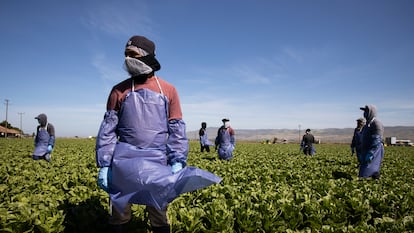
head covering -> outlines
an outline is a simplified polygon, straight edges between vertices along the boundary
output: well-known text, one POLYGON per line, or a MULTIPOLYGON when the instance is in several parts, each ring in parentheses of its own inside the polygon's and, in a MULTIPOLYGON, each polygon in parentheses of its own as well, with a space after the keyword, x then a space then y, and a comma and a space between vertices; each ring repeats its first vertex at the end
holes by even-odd
POLYGON ((143 54, 144 56, 136 58, 150 67, 151 67, 152 71, 156 71, 160 70, 161 67, 159 62, 158 61, 155 57, 155 43, 143 36, 140 36, 136 35, 131 37, 128 41, 126 45, 126 50, 128 49, 133 50, 137 50, 137 48, 141 49, 148 53, 149 54, 143 54))
POLYGON ((368 105, 363 106, 365 107, 360 107, 360 110, 365 111, 369 110, 368 109, 368 105))
POLYGON ((365 123, 366 122, 365 118, 361 118, 363 117, 359 118, 355 121, 365 123))
POLYGON ((38 120, 40 125, 43 126, 45 126, 47 122, 47 115, 43 113, 40 114, 36 117, 34 118, 38 120))
POLYGON ((222 120, 223 124, 225 122, 231 121, 227 118, 223 118, 222 120))
POLYGON ((127 48, 130 46, 134 46, 142 49, 149 53, 151 55, 155 56, 155 43, 143 36, 134 35, 136 36, 132 36, 128 41, 126 45, 126 49, 127 48))
POLYGON ((360 107, 360 109, 364 111, 364 116, 366 120, 366 122, 370 123, 376 116, 377 114, 377 110, 375 106, 373 105, 365 105, 365 107, 360 107))
POLYGON ((308 129, 306 129, 306 132, 310 132, 311 131, 308 127, 308 129))

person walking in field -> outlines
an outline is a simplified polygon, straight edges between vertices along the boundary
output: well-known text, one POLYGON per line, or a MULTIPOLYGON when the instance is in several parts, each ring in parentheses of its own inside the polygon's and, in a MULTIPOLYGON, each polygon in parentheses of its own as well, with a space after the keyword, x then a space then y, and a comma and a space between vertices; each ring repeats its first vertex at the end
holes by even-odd
POLYGON ((38 120, 39 125, 37 126, 35 139, 34 144, 35 144, 35 148, 32 156, 33 160, 45 159, 46 161, 50 162, 51 158, 51 154, 53 150, 55 143, 55 129, 53 125, 47 121, 47 115, 43 113, 41 113, 36 117, 34 118, 38 120))
POLYGON ((375 179, 380 179, 380 169, 381 165, 384 155, 383 136, 384 132, 384 128, 382 123, 377 117, 377 108, 373 105, 367 105, 364 107, 359 108, 364 111, 363 115, 366 120, 366 123, 361 132, 362 136, 361 152, 358 156, 359 164, 359 177, 363 178, 367 178, 371 177, 375 179))
POLYGON ((167 208, 168 204, 183 193, 203 188, 220 182, 221 178, 207 171, 193 167, 187 166, 188 148, 188 142, 178 94, 174 86, 158 77, 154 73, 162 68, 155 56, 155 44, 144 36, 133 36, 128 41, 125 48, 125 68, 131 77, 113 87, 108 98, 106 111, 97 136, 96 147, 96 163, 99 168, 98 185, 110 195, 111 213, 109 222, 115 232, 122 232, 131 218, 131 204, 140 204, 145 205, 153 232, 158 233, 169 233, 171 229, 167 214, 167 208))
POLYGON ((305 132, 305 133, 302 138, 301 145, 301 149, 305 155, 314 155, 316 152, 315 147, 314 149, 313 143, 315 143, 315 139, 310 129, 307 129, 305 132))
POLYGON ((230 125, 230 121, 228 118, 224 118, 223 120, 222 118, 223 125, 219 128, 215 141, 215 147, 218 153, 219 158, 225 160, 229 160, 233 158, 233 152, 235 148, 235 132, 231 126, 230 125))
POLYGON ((362 136, 362 130, 366 122, 365 118, 360 117, 362 118, 357 119, 357 125, 354 131, 350 147, 351 147, 351 150, 353 156, 356 152, 357 157, 361 154, 362 136))
POLYGON ((199 131, 200 147, 200 151, 203 152, 206 150, 206 152, 210 152, 210 146, 213 144, 209 141, 208 137, 207 130, 206 131, 207 124, 206 122, 202 122, 201 125, 201 127, 199 131))

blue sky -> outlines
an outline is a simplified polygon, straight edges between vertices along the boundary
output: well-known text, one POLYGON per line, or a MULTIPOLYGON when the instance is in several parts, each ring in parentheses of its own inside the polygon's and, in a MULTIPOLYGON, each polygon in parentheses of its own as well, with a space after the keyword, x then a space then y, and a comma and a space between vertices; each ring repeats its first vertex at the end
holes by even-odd
POLYGON ((368 104, 377 105, 379 117, 386 126, 414 126, 414 1, 408 0, 385 1, 381 0, 330 0, 240 1, 230 0, 192 1, 188 0, 166 1, 157 0, 147 1, 130 0, 122 1, 41 1, 5 0, 0 2, 0 29, 1 35, 0 52, 0 121, 6 120, 5 99, 9 100, 7 119, 13 126, 20 127, 20 115, 25 133, 33 133, 38 122, 33 118, 40 113, 47 113, 50 122, 55 125, 57 137, 96 135, 105 110, 106 99, 112 86, 128 77, 123 68, 125 42, 133 35, 143 35, 155 41, 157 57, 162 67, 157 75, 175 85, 179 93, 187 130, 198 130, 202 121, 206 121, 209 127, 219 127, 223 117, 229 117, 234 129, 295 129, 299 127, 315 129, 355 127, 357 118, 363 116, 358 107, 368 104))

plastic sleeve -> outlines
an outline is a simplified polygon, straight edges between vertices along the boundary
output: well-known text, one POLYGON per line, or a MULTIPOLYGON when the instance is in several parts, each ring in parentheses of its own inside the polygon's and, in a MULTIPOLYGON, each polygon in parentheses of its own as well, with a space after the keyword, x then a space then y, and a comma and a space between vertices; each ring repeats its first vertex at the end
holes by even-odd
POLYGON ((371 142, 368 153, 369 154, 373 155, 381 144, 382 144, 382 140, 381 135, 377 134, 373 134, 375 135, 372 135, 370 141, 371 139, 371 142))
POLYGON ((185 124, 183 120, 168 120, 168 127, 169 135, 167 141, 167 150, 168 164, 173 164, 177 162, 181 162, 186 167, 188 152, 188 140, 186 136, 186 128, 185 124))
POLYGON ((118 116, 116 111, 112 110, 106 112, 98 133, 96 141, 96 163, 98 167, 106 167, 111 166, 113 154, 117 141, 117 133, 116 131, 118 123, 118 116))
POLYGON ((381 145, 382 143, 382 139, 381 135, 377 134, 375 134, 371 136, 370 140, 369 149, 364 155, 360 156, 358 156, 359 158, 360 163, 367 164, 365 163, 369 163, 373 160, 377 153, 376 152, 381 145))
POLYGON ((54 147, 55 141, 55 135, 54 137, 53 135, 49 137, 48 145, 52 145, 50 146, 54 147))

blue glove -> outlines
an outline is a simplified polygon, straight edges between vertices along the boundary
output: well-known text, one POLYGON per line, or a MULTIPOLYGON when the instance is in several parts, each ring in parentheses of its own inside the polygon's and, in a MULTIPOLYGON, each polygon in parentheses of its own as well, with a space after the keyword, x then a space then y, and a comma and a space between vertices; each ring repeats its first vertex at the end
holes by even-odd
POLYGON ((53 149, 52 145, 48 145, 47 149, 47 153, 51 153, 53 149))
POLYGON ((104 191, 109 192, 109 188, 111 184, 112 176, 112 172, 110 167, 103 167, 99 169, 98 178, 97 182, 99 187, 104 190, 104 191))
POLYGON ((374 157, 372 153, 368 153, 365 157, 365 163, 370 163, 372 161, 373 157, 374 157))
POLYGON ((182 163, 178 162, 173 164, 172 163, 171 169, 173 174, 174 174, 181 170, 183 167, 182 163))

